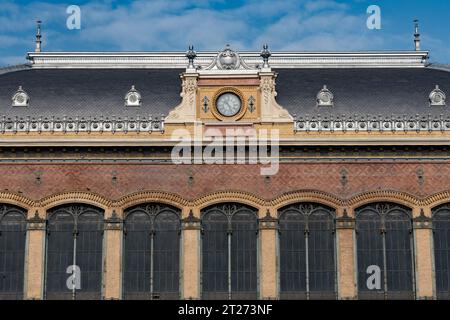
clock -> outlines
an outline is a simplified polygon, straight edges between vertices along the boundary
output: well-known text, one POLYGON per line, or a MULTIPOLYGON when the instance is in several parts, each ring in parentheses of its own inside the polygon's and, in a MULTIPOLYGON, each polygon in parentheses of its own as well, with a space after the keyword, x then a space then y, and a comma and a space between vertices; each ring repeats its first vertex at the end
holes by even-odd
POLYGON ((234 93, 230 92, 227 92, 222 94, 217 98, 216 103, 216 107, 219 113, 224 116, 229 117, 230 117, 234 116, 240 112, 242 106, 242 102, 240 97, 234 93))

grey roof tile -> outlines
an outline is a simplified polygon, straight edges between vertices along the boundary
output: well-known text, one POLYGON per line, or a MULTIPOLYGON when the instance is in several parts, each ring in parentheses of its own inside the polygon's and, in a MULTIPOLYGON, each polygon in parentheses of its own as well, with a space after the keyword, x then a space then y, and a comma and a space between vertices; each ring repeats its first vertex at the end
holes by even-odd
MULTIPOLYGON (((180 102, 181 82, 178 75, 184 70, 178 69, 31 69, 9 72, 0 75, 0 115, 8 117, 52 117, 101 117, 130 117, 167 114, 180 102), (11 107, 11 97, 20 85, 30 96, 30 107, 11 107), (142 95, 142 107, 124 107, 124 97, 133 84, 142 95)), ((277 101, 292 113, 299 116, 310 115, 378 115, 386 116, 397 115, 450 115, 450 100, 446 107, 430 107, 428 101, 429 93, 438 85, 450 98, 450 72, 430 68, 390 69, 383 68, 375 69, 338 69, 278 69, 277 90, 277 101), (334 93, 335 107, 316 107, 316 95, 324 84, 334 93)))

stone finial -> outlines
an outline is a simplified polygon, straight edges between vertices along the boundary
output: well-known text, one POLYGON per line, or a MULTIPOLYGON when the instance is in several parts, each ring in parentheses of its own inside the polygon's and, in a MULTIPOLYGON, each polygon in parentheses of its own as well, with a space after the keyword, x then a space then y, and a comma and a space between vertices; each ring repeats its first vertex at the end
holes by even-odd
POLYGON ((37 23, 36 40, 36 45, 35 52, 41 52, 42 44, 42 42, 41 37, 42 39, 41 31, 41 27, 42 21, 39 20, 35 23, 37 23))
POLYGON ((419 28, 419 20, 417 19, 414 20, 415 28, 414 39, 415 47, 415 51, 420 51, 421 49, 421 44, 419 28))
POLYGON ((190 70, 194 70, 196 69, 194 65, 194 61, 197 55, 196 51, 194 51, 194 47, 193 45, 189 45, 188 50, 186 53, 186 57, 188 58, 189 62, 187 69, 190 70))
POLYGON ((270 68, 269 61, 270 55, 271 57, 271 52, 269 51, 268 46, 267 44, 264 44, 260 55, 263 59, 263 64, 262 68, 267 69, 265 68, 270 68))

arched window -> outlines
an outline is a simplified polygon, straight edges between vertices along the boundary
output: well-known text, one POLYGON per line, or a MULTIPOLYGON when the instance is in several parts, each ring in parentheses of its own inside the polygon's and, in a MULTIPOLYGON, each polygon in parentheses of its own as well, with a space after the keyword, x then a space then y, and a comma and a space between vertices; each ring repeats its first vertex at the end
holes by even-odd
POLYGON ((208 207, 202 211, 202 294, 204 299, 257 299, 257 235, 258 231, 257 210, 241 204, 228 203, 208 207))
POLYGON ((24 279, 24 263, 25 253, 26 231, 26 217, 27 211, 21 208, 12 205, 0 204, 0 300, 12 299, 16 300, 23 299, 24 279))
POLYGON ((82 204, 70 204, 57 207, 48 211, 49 218, 48 223, 46 273, 46 299, 101 299, 102 277, 102 257, 104 221, 104 211, 93 206, 82 204))
POLYGON ((450 204, 445 204, 432 209, 433 221, 432 219, 435 265, 436 288, 437 298, 440 299, 450 299, 450 204))
POLYGON ((392 203, 373 203, 355 210, 356 218, 357 252, 359 299, 414 299, 415 295, 414 289, 413 244, 411 209, 392 203))
POLYGON ((123 287, 125 299, 180 299, 179 289, 180 247, 180 223, 181 211, 168 205, 158 204, 144 204, 125 210, 124 241, 124 260, 123 287))
POLYGON ((335 210, 315 203, 301 203, 287 206, 279 210, 280 281, 280 298, 285 299, 336 299, 336 281, 335 246, 335 210))

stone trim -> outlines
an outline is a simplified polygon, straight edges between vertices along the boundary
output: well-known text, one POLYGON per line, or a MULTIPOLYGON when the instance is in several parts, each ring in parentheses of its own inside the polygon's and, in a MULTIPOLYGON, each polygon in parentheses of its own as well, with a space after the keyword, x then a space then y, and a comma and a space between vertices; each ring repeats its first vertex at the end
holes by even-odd
POLYGON ((38 134, 45 133, 90 133, 94 134, 111 133, 126 133, 130 132, 137 133, 141 133, 164 132, 164 117, 154 117, 150 116, 147 118, 143 117, 131 118, 107 118, 100 117, 99 119, 95 118, 63 117, 62 119, 53 117, 49 118, 43 117, 32 118, 28 117, 22 118, 17 117, 11 118, 4 116, 0 118, 0 134, 11 133, 34 133, 38 134))
MULTIPOLYGON (((190 64, 185 52, 38 52, 28 52, 27 57, 33 68, 113 68, 117 69, 124 68, 186 68, 190 64)), ((327 68, 350 67, 370 68, 379 67, 426 67, 429 54, 428 51, 356 52, 271 52, 270 67, 275 68, 327 68)), ((195 66, 204 69, 211 65, 217 56, 217 51, 205 51, 196 53, 195 66)), ((259 51, 239 52, 239 56, 247 65, 263 67, 263 60, 259 51)))
POLYGON ((271 216, 270 211, 271 210, 267 209, 265 217, 261 218, 258 220, 259 224, 259 230, 278 230, 278 219, 274 217, 271 216))
POLYGON ((450 131, 450 118, 441 116, 437 117, 429 114, 420 116, 408 117, 406 115, 400 116, 384 117, 371 115, 363 116, 353 115, 355 116, 334 116, 330 117, 312 116, 299 117, 294 120, 294 132, 319 133, 349 132, 358 133, 358 132, 381 133, 428 132, 446 132, 450 131))
POLYGON ((113 209, 111 217, 104 220, 105 223, 104 228, 106 230, 116 230, 120 231, 123 230, 123 221, 119 216, 116 211, 116 210, 113 209))
POLYGON ((355 229, 355 218, 349 216, 346 208, 343 211, 343 216, 336 218, 336 229, 355 229))
POLYGON ((46 220, 40 217, 39 212, 40 211, 36 210, 34 216, 31 218, 27 220, 27 230, 31 231, 32 230, 45 230, 46 228, 46 220))
POLYGON ((193 212, 191 209, 187 218, 182 219, 182 229, 185 230, 201 230, 201 221, 199 218, 195 217, 193 212))
POLYGON ((420 210, 420 215, 417 217, 413 218, 413 229, 432 229, 432 218, 430 217, 425 216, 424 208, 420 210))

